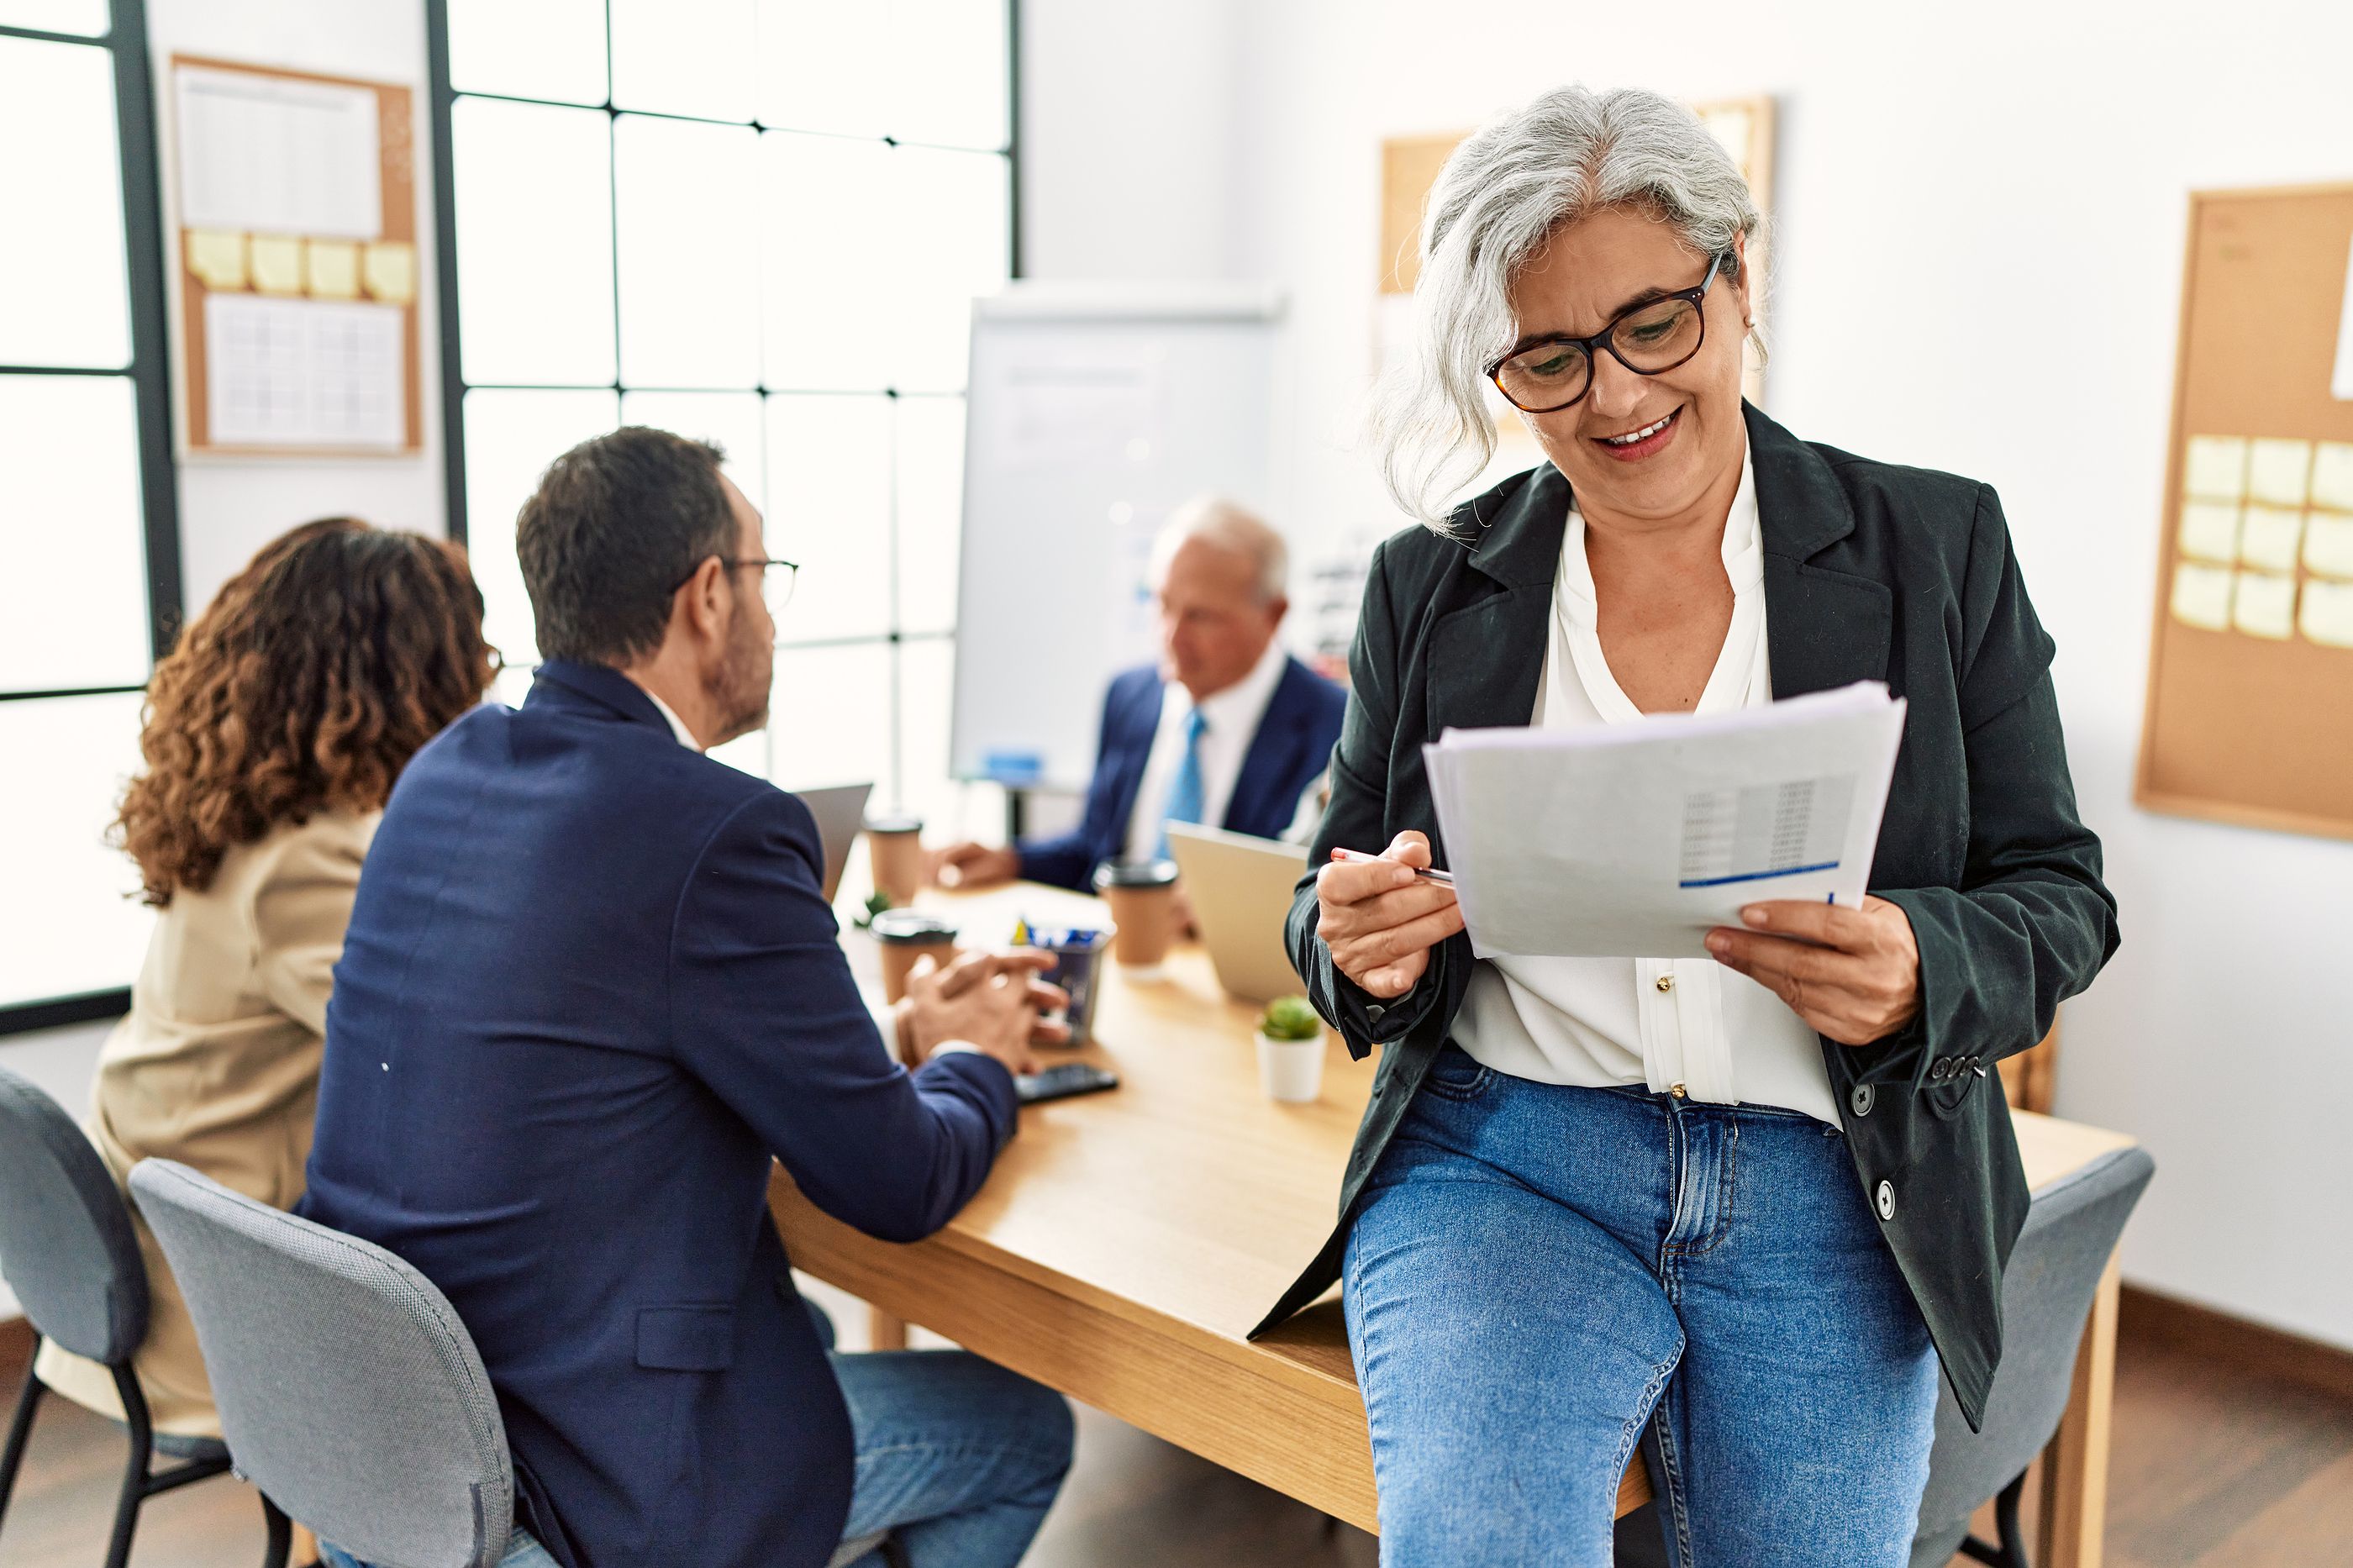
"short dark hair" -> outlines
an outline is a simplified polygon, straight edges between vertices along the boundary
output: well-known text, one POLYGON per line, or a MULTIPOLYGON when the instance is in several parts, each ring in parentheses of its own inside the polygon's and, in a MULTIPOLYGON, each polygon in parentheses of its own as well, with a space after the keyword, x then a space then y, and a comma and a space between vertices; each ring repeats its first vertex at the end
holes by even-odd
POLYGON ((736 523, 720 479, 724 452, 716 444, 633 425, 583 442, 554 460, 517 517, 517 551, 537 626, 537 643, 543 657, 618 667, 657 649, 664 637, 676 589, 708 557, 734 555, 736 523))

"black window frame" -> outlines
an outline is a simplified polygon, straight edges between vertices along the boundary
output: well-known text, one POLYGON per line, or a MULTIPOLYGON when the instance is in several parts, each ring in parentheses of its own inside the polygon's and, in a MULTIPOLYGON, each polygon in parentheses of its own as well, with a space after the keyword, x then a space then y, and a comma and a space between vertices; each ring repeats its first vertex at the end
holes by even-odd
MULTIPOLYGON (((127 376, 133 387, 142 497, 151 666, 169 653, 181 627, 184 609, 169 343, 154 93, 144 0, 111 0, 108 32, 88 36, 0 25, 0 37, 106 47, 112 58, 132 353, 121 370, 0 364, 0 375, 127 376)), ((128 985, 0 1006, 0 1037, 117 1016, 130 1006, 128 985)), ((142 684, 0 692, 0 704, 143 692, 142 684)))
MULTIPOLYGON (((464 402, 469 390, 462 358, 453 110, 459 97, 604 111, 609 124, 625 115, 657 120, 701 121, 702 116, 623 108, 612 99, 610 50, 612 0, 605 0, 608 75, 605 102, 591 105, 453 88, 449 45, 449 0, 426 0, 435 216, 435 245, 445 500, 448 536, 463 546, 469 540, 464 402)), ((894 517, 890 569, 892 616, 888 631, 779 643, 778 654, 845 647, 881 646, 891 655, 890 777, 893 794, 903 784, 902 658, 909 644, 956 642, 962 627, 909 632, 900 627, 896 521, 894 517)), ((1023 277, 1021 90, 1021 0, 1005 0, 1007 37, 1007 142, 989 154, 1005 157, 1007 167, 1008 281, 1023 277)), ((543 390, 611 391, 618 398, 632 390, 622 373, 618 327, 620 213, 614 209, 616 358, 615 377, 609 384, 550 386, 543 390)), ((952 394, 905 392, 888 386, 876 395, 895 405, 901 397, 968 396, 969 388, 952 394)), ((527 384, 485 382, 482 390, 534 390, 527 384)), ((664 387, 665 392, 742 392, 743 388, 664 387)), ((763 398, 794 394, 761 386, 754 389, 763 398)), ((881 779, 877 779, 877 806, 881 805, 881 779)), ((879 139, 897 146, 895 137, 879 139)))

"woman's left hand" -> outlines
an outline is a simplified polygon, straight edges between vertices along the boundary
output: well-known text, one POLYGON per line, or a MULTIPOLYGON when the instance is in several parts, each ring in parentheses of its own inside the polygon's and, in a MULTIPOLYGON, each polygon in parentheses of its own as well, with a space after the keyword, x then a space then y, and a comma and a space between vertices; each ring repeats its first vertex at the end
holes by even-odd
POLYGON ((1720 963, 1769 988, 1820 1035, 1849 1047, 1869 1045, 1902 1028, 1915 1017, 1920 1008, 1919 958, 1914 932, 1901 906, 1868 895, 1859 909, 1795 900, 1772 900, 1746 907, 1741 912, 1748 930, 1718 928, 1708 932, 1707 946, 1720 963))

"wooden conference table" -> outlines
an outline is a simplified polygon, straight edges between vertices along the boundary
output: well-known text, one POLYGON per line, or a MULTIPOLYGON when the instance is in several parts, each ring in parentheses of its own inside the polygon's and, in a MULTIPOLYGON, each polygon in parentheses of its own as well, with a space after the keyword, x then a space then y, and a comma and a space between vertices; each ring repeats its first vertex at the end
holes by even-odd
MULTIPOLYGON (((1173 952, 1158 983, 1134 983, 1113 969, 1097 1002, 1094 1045, 1082 1054, 1116 1068, 1119 1089, 1031 1108, 982 1191, 943 1232, 913 1246, 874 1241, 818 1213, 779 1172, 771 1202, 795 1264, 813 1276, 1075 1398, 1369 1531, 1377 1528, 1369 1443, 1336 1292, 1254 1343, 1243 1337, 1324 1241, 1373 1072, 1330 1038, 1321 1099, 1312 1104, 1279 1105, 1258 1089, 1251 1007, 1225 997, 1198 945, 1173 952)), ((2045 1458, 2039 1568, 2091 1568, 2099 1563, 2117 1280, 2112 1260, 2087 1330, 2068 1413, 2045 1458)), ((1095 900, 1028 885, 970 896, 927 892, 918 902, 959 921, 965 944, 1001 942, 1018 913, 1044 921, 1103 919, 1095 900)), ((2132 1139, 2021 1111, 2016 1119, 2030 1185, 2037 1189, 2132 1139)), ((1620 1513, 1649 1499, 1650 1488, 1639 1458, 1620 1485, 1620 1513)), ((875 973, 871 942, 850 932, 852 963, 875 973)))

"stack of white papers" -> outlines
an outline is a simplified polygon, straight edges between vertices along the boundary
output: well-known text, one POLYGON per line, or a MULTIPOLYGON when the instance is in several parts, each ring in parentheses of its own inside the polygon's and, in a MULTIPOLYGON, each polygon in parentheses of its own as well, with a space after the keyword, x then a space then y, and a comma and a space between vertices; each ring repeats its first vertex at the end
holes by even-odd
POLYGON ((1440 828, 1469 934, 1477 955, 1702 957, 1708 929, 1739 925, 1738 910, 1758 900, 1796 899, 1858 906, 1863 898, 1904 722, 1905 704, 1880 683, 1867 682, 1729 714, 1654 716, 1640 722, 1560 731, 1538 729, 1450 730, 1424 752, 1440 828))

